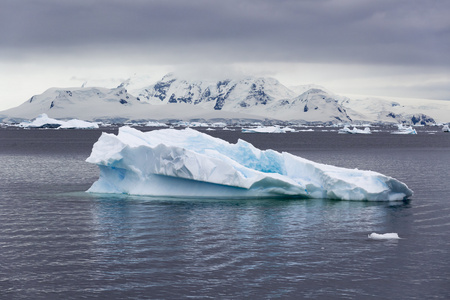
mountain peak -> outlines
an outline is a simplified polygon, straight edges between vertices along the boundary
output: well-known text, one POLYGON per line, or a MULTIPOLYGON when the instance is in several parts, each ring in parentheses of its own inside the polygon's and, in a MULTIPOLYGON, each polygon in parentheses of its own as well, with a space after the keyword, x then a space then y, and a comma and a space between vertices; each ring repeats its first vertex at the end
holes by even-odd
POLYGON ((168 73, 165 75, 164 75, 160 81, 163 81, 164 82, 178 79, 175 74, 176 73, 171 72, 169 73, 168 73))

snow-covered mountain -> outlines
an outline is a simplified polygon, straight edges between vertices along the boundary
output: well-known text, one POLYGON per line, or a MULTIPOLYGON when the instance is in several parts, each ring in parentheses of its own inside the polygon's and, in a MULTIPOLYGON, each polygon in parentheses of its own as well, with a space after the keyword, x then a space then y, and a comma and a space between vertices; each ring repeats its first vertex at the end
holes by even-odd
POLYGON ((291 121, 301 123, 309 122, 344 123, 364 122, 415 123, 427 124, 437 122, 443 123, 450 121, 450 101, 433 101, 405 102, 374 98, 349 98, 335 94, 319 86, 313 85, 288 88, 274 78, 250 77, 235 79, 209 80, 191 80, 180 78, 173 74, 168 74, 155 83, 135 85, 132 78, 123 82, 116 88, 111 89, 95 87, 67 88, 52 88, 39 95, 34 96, 18 107, 0 112, 0 120, 14 122, 34 118, 43 112, 54 118, 73 118, 91 121, 102 121, 117 122, 155 120, 163 121, 172 120, 213 120, 222 119, 291 121))
POLYGON ((365 120, 370 122, 389 123, 404 123, 428 125, 438 123, 446 123, 450 121, 450 101, 435 100, 417 99, 397 98, 390 100, 373 97, 354 97, 345 99, 341 102, 344 107, 350 108, 359 114, 358 119, 365 120))
POLYGON ((36 118, 40 113, 45 113, 52 117, 59 118, 75 118, 85 120, 99 119, 126 120, 132 115, 125 114, 121 117, 121 112, 127 112, 130 107, 142 104, 135 97, 131 95, 123 88, 116 88, 112 89, 96 87, 90 87, 88 88, 82 87, 80 88, 50 88, 43 93, 32 97, 24 103, 17 107, 1 112, 0 115, 5 115, 13 121, 36 118))
POLYGON ((215 81, 190 81, 183 79, 179 79, 172 73, 165 76, 159 81, 139 91, 137 97, 142 101, 146 101, 152 104, 184 103, 198 105, 208 108, 212 108, 216 110, 239 110, 242 108, 251 108, 260 105, 269 105, 281 99, 288 99, 296 96, 296 94, 273 78, 256 78, 248 77, 243 79, 235 80, 227 79, 215 81))
POLYGON ((298 119, 305 120, 309 122, 314 122, 322 119, 323 116, 327 116, 328 119, 339 122, 351 122, 352 118, 349 116, 345 107, 341 105, 334 95, 328 93, 321 89, 315 88, 307 90, 297 97, 287 100, 279 101, 273 109, 274 113, 281 115, 281 114, 289 119, 298 119))

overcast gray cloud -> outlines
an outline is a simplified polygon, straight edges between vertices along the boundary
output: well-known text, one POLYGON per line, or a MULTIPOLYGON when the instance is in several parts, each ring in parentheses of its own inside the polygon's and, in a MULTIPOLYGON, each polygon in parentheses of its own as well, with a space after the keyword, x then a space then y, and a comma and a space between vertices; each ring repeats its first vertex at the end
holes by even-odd
POLYGON ((15 53, 34 51, 72 51, 90 47, 111 51, 126 48, 165 60, 170 63, 171 57, 219 59, 232 62, 249 60, 368 63, 405 64, 450 64, 450 35, 450 1, 426 0, 422 1, 402 0, 393 1, 335 0, 296 1, 286 0, 229 0, 225 1, 203 0, 163 0, 159 1, 129 0, 82 0, 72 1, 50 0, 2 0, 0 12, 0 46, 5 51, 15 53))
MULTIPOLYGON (((325 65, 360 66, 360 77, 370 72, 370 66, 397 66, 402 70, 430 74, 430 84, 422 89, 426 96, 426 90, 438 86, 437 97, 450 99, 450 88, 445 88, 450 79, 450 1, 442 0, 247 0, 81 0, 74 1, 55 0, 0 0, 0 64, 42 62, 60 64, 100 62, 104 65, 126 64, 173 65, 188 63, 206 64, 216 62, 222 64, 270 63, 293 64, 321 64, 323 72, 327 72, 325 65)), ((406 87, 404 80, 399 86, 406 87)), ((416 87, 415 81, 408 85, 416 87)))

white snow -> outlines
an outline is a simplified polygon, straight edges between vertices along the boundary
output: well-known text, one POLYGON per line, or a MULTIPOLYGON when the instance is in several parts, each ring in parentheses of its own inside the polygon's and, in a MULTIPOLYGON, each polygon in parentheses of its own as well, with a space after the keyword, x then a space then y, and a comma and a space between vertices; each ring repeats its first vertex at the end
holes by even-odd
POLYGON ((380 234, 376 233, 372 233, 368 235, 368 238, 373 239, 379 240, 394 239, 400 239, 400 238, 397 233, 388 233, 380 234))
POLYGON ((341 168, 317 163, 284 152, 280 153, 272 150, 259 150, 249 143, 241 140, 233 144, 189 128, 181 130, 169 129, 156 130, 145 133, 129 127, 121 127, 117 135, 104 133, 94 145, 91 154, 86 161, 98 165, 100 169, 100 177, 87 192, 102 193, 120 193, 142 195, 184 197, 246 197, 289 197, 387 201, 403 200, 413 193, 405 184, 395 179, 375 172, 341 168))
POLYGON ((31 122, 21 122, 18 126, 26 128, 27 127, 39 128, 42 127, 52 127, 66 129, 93 129, 99 127, 97 123, 94 123, 76 119, 73 119, 66 121, 50 118, 44 113, 39 115, 36 119, 31 122))
POLYGON ((450 101, 426 99, 403 98, 389 97, 385 98, 365 96, 363 95, 347 95, 349 98, 342 103, 346 109, 352 108, 352 120, 364 120, 372 122, 384 122, 388 123, 397 122, 400 120, 409 121, 411 120, 410 116, 417 114, 424 114, 433 118, 437 123, 442 122, 440 123, 449 122, 450 101), (392 118, 392 114, 397 115, 396 119, 392 118))

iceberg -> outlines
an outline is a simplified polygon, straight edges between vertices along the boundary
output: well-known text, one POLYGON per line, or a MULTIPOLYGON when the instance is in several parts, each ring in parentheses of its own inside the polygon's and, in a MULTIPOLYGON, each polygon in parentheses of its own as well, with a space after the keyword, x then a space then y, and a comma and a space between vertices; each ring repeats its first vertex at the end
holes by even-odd
POLYGON ((372 233, 368 235, 369 240, 370 239, 380 240, 395 239, 400 239, 400 238, 397 233, 386 233, 384 234, 372 233))
POLYGON ((31 122, 23 122, 18 125, 19 127, 30 128, 52 128, 73 129, 90 129, 99 128, 98 124, 77 119, 73 119, 66 121, 59 120, 48 117, 49 116, 44 113, 39 115, 36 119, 31 122))
POLYGON ((395 179, 376 172, 342 168, 318 163, 285 152, 281 153, 273 150, 260 150, 242 139, 233 144, 190 128, 180 130, 172 129, 163 129, 145 132, 126 126, 120 128, 117 135, 103 132, 93 147, 90 155, 85 161, 98 165, 100 170, 100 177, 87 191, 93 193, 115 193, 152 196, 230 198, 289 197, 327 199, 387 201, 399 201, 410 197, 413 193, 405 184, 395 179))
POLYGON ((391 132, 391 134, 417 134, 416 130, 413 128, 411 127, 413 126, 406 127, 401 124, 398 124, 398 130, 394 132, 391 132))
POLYGON ((352 128, 354 129, 351 129, 347 126, 349 125, 345 125, 344 128, 340 129, 339 129, 338 133, 341 134, 371 134, 370 128, 369 127, 365 127, 364 130, 359 129, 355 127, 352 128))
POLYGON ((274 126, 266 126, 268 127, 259 126, 255 128, 243 128, 240 130, 244 133, 285 133, 288 131, 292 132, 294 130, 290 128, 280 128, 280 126, 276 125, 274 126))

